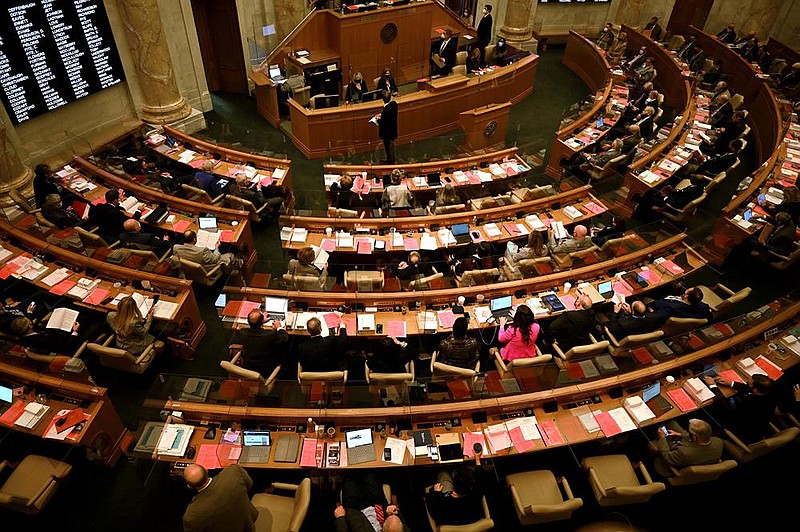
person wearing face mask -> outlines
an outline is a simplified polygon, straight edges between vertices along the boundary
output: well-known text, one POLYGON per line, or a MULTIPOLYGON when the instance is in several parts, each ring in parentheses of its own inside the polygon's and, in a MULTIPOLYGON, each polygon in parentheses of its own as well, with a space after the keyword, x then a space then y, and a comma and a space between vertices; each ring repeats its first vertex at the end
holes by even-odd
POLYGON ((346 103, 357 103, 361 101, 364 93, 368 91, 366 81, 364 80, 361 72, 356 72, 352 80, 348 85, 346 90, 345 99, 346 103))
POLYGON ((397 96, 398 92, 398 88, 390 70, 385 68, 382 75, 379 79, 375 90, 388 91, 390 92, 392 96, 397 96))
POLYGON ((486 65, 485 58, 485 50, 488 44, 491 42, 493 26, 492 9, 493 9, 491 5, 488 4, 484 6, 483 15, 478 24, 477 29, 477 41, 476 45, 478 50, 480 50, 480 66, 482 67, 486 65))
POLYGON ((457 39, 452 37, 452 31, 449 29, 445 29, 442 38, 441 42, 433 46, 431 61, 431 75, 448 75, 452 72, 453 66, 455 66, 457 50, 457 39))

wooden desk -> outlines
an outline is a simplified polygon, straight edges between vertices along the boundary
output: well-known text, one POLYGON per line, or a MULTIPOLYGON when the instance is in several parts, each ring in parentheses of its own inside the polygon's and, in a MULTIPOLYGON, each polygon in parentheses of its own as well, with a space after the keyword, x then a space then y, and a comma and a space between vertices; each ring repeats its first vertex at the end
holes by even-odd
POLYGON ((53 419, 61 409, 73 410, 77 405, 58 399, 55 395, 63 395, 71 399, 84 400, 89 405, 83 409, 90 416, 80 431, 71 433, 64 442, 68 444, 95 450, 97 445, 101 443, 105 446, 98 461, 107 467, 114 467, 131 437, 122 423, 104 388, 93 385, 75 382, 58 375, 40 373, 14 365, 5 361, 0 361, 0 377, 18 385, 29 387, 30 391, 22 397, 15 399, 15 403, 34 401, 37 395, 42 393, 48 396, 47 404, 50 408, 31 430, 13 424, 5 425, 13 430, 36 437, 43 437, 53 419))
MULTIPOLYGON (((266 422, 289 429, 299 424, 303 425, 309 417, 321 425, 333 422, 337 428, 334 440, 340 441, 342 427, 355 427, 406 421, 412 423, 416 429, 429 428, 434 435, 448 433, 462 435, 470 431, 480 431, 518 416, 534 416, 539 429, 548 422, 563 438, 563 443, 546 443, 538 438, 526 452, 536 452, 546 448, 583 443, 605 438, 605 433, 587 433, 573 412, 563 404, 597 396, 601 402, 589 406, 593 410, 608 411, 620 406, 625 397, 637 395, 639 391, 627 390, 621 398, 613 399, 608 395, 612 388, 627 389, 660 380, 663 395, 669 401, 667 393, 682 386, 689 377, 681 377, 671 384, 665 381, 666 375, 679 375, 699 363, 713 363, 718 370, 732 369, 736 360, 745 356, 753 358, 763 355, 784 370, 797 363, 796 357, 779 358, 767 349, 765 341, 727 361, 717 360, 729 351, 759 338, 764 331, 777 327, 783 331, 778 337, 788 333, 787 323, 800 313, 800 303, 782 302, 775 305, 775 315, 748 326, 741 327, 725 342, 712 342, 692 352, 618 375, 598 379, 592 382, 567 385, 541 391, 459 401, 405 406, 385 406, 378 408, 292 408, 220 405, 173 401, 152 400, 152 407, 183 411, 185 417, 197 423, 201 421, 231 423, 237 428, 242 420, 266 422), (543 405, 547 400, 562 404, 562 410, 545 413, 543 405), (487 423, 475 424, 469 417, 476 412, 486 412, 487 423), (458 422, 451 428, 445 424, 458 422)), ((675 405, 667 413, 641 424, 642 428, 657 426, 684 413, 675 405)), ((375 433, 376 461, 355 467, 394 467, 380 459, 384 442, 379 434, 375 433)), ((493 453, 486 440, 481 438, 488 455, 496 457, 519 454, 515 448, 493 453)), ((433 463, 425 457, 414 460, 407 452, 402 465, 429 465, 433 463)), ((249 467, 298 468, 300 464, 278 464, 271 459, 267 464, 249 467)), ((199 428, 193 438, 191 445, 206 443, 201 439, 205 431, 199 428)), ((279 430, 272 431, 277 439, 289 433, 279 430)), ((347 387, 338 386, 341 393, 347 393, 347 387)), ((401 439, 409 439, 409 435, 404 430, 401 439)), ((314 438, 311 434, 302 433, 302 437, 314 438)), ((705 406, 695 404, 693 411, 705 406)))

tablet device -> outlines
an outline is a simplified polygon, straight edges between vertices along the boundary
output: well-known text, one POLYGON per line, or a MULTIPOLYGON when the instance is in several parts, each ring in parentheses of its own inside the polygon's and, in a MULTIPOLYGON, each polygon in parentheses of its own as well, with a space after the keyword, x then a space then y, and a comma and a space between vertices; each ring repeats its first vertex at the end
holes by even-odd
POLYGON ((744 220, 749 221, 751 218, 753 213, 752 209, 748 209, 744 212, 743 216, 744 220))
POLYGON ((198 222, 199 228, 205 230, 216 230, 218 226, 217 225, 217 220, 215 216, 211 215, 206 215, 204 216, 200 216, 198 222))

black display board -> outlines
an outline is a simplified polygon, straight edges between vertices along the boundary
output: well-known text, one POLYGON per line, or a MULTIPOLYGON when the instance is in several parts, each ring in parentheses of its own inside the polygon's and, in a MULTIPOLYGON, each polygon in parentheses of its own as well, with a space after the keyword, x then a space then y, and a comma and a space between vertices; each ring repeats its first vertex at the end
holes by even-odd
POLYGON ((102 0, 4 0, 0 5, 0 97, 13 123, 17 124, 124 81, 124 74, 104 5, 102 0))

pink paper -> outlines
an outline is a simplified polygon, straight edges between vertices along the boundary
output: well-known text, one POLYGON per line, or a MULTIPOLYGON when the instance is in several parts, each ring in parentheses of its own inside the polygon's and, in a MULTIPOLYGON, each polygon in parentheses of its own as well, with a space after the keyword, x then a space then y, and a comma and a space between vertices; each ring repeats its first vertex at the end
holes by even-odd
POLYGON ((260 304, 259 302, 249 301, 242 301, 241 305, 238 310, 237 316, 241 318, 246 318, 251 311, 259 308, 260 304))
POLYGON ((94 305, 99 305, 109 294, 111 291, 99 288, 95 288, 83 301, 86 303, 94 305))
POLYGON ((440 324, 442 328, 451 328, 456 318, 455 314, 451 310, 447 309, 449 310, 444 310, 438 311, 438 317, 440 324))
POLYGON ((550 420, 548 421, 542 421, 537 423, 539 430, 544 442, 548 446, 562 444, 566 443, 565 442, 554 420, 550 420))
POLYGON ((219 240, 222 242, 230 242, 233 240, 234 232, 233 230, 223 230, 221 231, 220 232, 220 236, 219 240))
POLYGON ((534 440, 525 440, 521 428, 517 427, 509 431, 509 435, 511 439, 515 449, 519 453, 527 452, 535 448, 535 444, 534 440))
POLYGON ((195 169, 199 169, 203 164, 204 163, 204 159, 200 158, 196 159, 189 162, 189 166, 195 169))
POLYGON ((562 302, 567 310, 571 310, 575 308, 574 305, 576 298, 575 296, 568 294, 557 296, 562 302))
POLYGON ((54 286, 49 290, 51 294, 59 295, 63 295, 65 294, 76 285, 76 282, 69 279, 64 279, 59 283, 54 286))
POLYGON ((201 444, 195 459, 195 463, 204 467, 208 470, 216 469, 220 469, 223 467, 220 463, 218 455, 219 448, 223 446, 213 444, 201 444))
POLYGON ((744 384, 744 381, 735 370, 731 369, 727 369, 719 372, 720 377, 732 382, 738 382, 744 384))
POLYGON ((516 164, 512 162, 508 162, 501 165, 504 170, 509 177, 512 177, 518 174, 518 172, 516 168, 516 164))
POLYGON ((616 281, 612 283, 613 292, 619 293, 627 297, 632 295, 633 293, 628 284, 620 281, 616 281))
POLYGON ((260 184, 263 187, 271 185, 274 181, 274 179, 270 176, 266 176, 261 179, 260 184))
POLYGON ((670 398, 679 408, 682 412, 686 412, 694 410, 696 406, 693 400, 689 396, 682 388, 671 390, 666 393, 670 398))
POLYGON ((92 201, 92 205, 97 205, 106 203, 105 196, 103 195, 99 197, 92 201))
POLYGON ((595 214, 599 214, 604 213, 606 209, 603 207, 594 202, 589 202, 585 204, 584 203, 584 207, 591 212, 595 214))
POLYGON ((651 284, 658 284, 661 280, 661 276, 653 270, 650 269, 646 270, 641 270, 638 274, 644 277, 647 282, 651 284))
POLYGON ((512 237, 517 235, 520 234, 520 230, 516 223, 515 223, 508 222, 503 224, 503 226, 506 230, 512 237))
POLYGON ((405 323, 406 322, 402 321, 393 320, 388 322, 388 335, 392 337, 399 338, 406 337, 407 335, 406 330, 405 323))
POLYGON ((321 244, 321 248, 330 253, 334 251, 336 247, 336 240, 331 238, 324 238, 321 244))
MULTIPOLYGON (((300 465, 304 467, 317 467, 318 464, 317 459, 317 440, 312 438, 304 438, 300 459, 300 465)), ((319 452, 323 452, 321 448, 319 452)), ((320 442, 320 448, 322 445, 320 442)))
POLYGON ((408 251, 419 250, 419 242, 416 238, 408 237, 404 237, 404 248, 408 251))
POLYGON ((356 239, 356 246, 358 254, 372 254, 372 244, 369 239, 356 239))
POLYGON ((346 330, 348 335, 354 336, 357 334, 356 317, 343 317, 342 320, 345 324, 346 330))
POLYGON ((173 225, 173 230, 176 232, 183 232, 189 228, 191 224, 192 223, 188 220, 178 220, 180 221, 176 221, 173 225))
POLYGON ((595 419, 606 437, 611 437, 622 432, 620 428, 609 412, 602 412, 595 415, 595 419))
POLYGON ((328 328, 332 328, 339 327, 340 323, 341 323, 342 319, 338 314, 332 312, 330 313, 323 314, 323 318, 328 328))
POLYGON ((474 443, 480 443, 482 447, 481 457, 485 457, 489 455, 487 445, 484 438, 484 434, 481 432, 465 432, 463 435, 464 440, 463 449, 464 456, 470 458, 475 458, 474 443))

